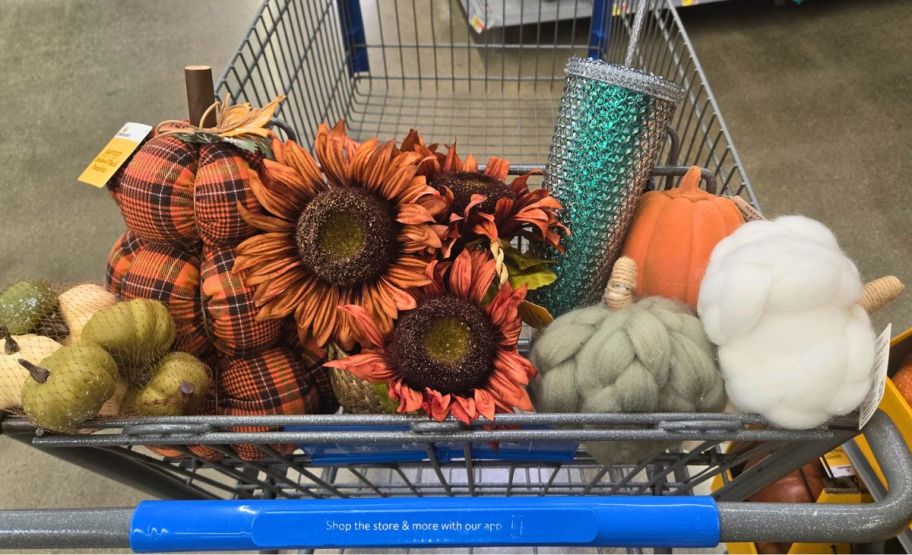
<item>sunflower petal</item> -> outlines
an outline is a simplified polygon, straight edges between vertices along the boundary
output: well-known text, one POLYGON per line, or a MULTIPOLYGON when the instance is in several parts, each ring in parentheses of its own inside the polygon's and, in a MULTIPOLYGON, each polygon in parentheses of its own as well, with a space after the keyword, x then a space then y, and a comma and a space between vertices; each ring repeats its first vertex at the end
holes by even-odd
POLYGON ((472 259, 469 250, 463 250, 456 259, 451 269, 449 281, 451 291, 459 297, 465 299, 469 299, 472 275, 472 259))
POLYGON ((250 172, 248 183, 258 203, 271 213, 282 218, 290 221, 295 219, 300 211, 300 207, 296 206, 295 203, 274 190, 267 188, 260 179, 256 172, 250 172))
POLYGON ((491 177, 500 181, 504 181, 508 175, 510 165, 509 161, 495 157, 490 157, 485 167, 484 175, 491 177))
POLYGON ((237 269, 239 266, 248 267, 253 264, 241 264, 241 259, 246 258, 267 257, 265 256, 276 257, 283 256, 298 249, 291 238, 287 233, 281 232, 269 232, 252 236, 241 243, 236 248, 236 253, 235 272, 241 271, 237 269))
POLYGON ((331 286, 325 288, 324 295, 319 301, 318 309, 315 316, 314 323, 314 336, 316 341, 319 346, 324 346, 335 333, 339 292, 337 288, 331 286))
POLYGON ((414 297, 406 291, 396 287, 381 277, 380 282, 391 294, 395 302, 397 310, 400 311, 410 310, 417 307, 417 303, 414 297))
POLYGON ((477 413, 492 422, 495 418, 495 407, 494 400, 490 393, 484 389, 476 388, 474 391, 474 400, 477 413))
POLYGON ((395 261, 388 265, 384 277, 391 283, 399 288, 406 289, 428 285, 430 281, 425 274, 428 263, 426 260, 413 256, 404 255, 400 257, 395 261))
POLYGON ((430 388, 425 388, 423 407, 427 414, 436 420, 443 421, 449 415, 453 399, 450 394, 444 394, 430 388))
POLYGON ((489 305, 485 309, 500 337, 499 343, 503 346, 510 347, 515 346, 518 340, 522 323, 518 307, 525 297, 526 292, 525 285, 517 290, 513 290, 509 282, 505 282, 489 305))
POLYGON ((421 224, 434 222, 434 219, 430 212, 424 207, 417 204, 407 204, 400 206, 399 211, 396 217, 396 221, 403 224, 421 224))
POLYGON ((286 220, 265 215, 265 214, 251 212, 238 201, 236 207, 242 219, 249 225, 262 231, 273 232, 286 232, 294 229, 294 224, 286 220))
POLYGON ((338 306, 338 310, 345 313, 351 318, 355 332, 356 339, 363 347, 370 347, 381 348, 385 347, 385 340, 382 334, 375 324, 374 320, 365 308, 359 305, 349 304, 338 306))
POLYGON ((385 356, 379 353, 369 351, 362 353, 335 360, 325 362, 324 366, 347 371, 359 378, 373 383, 384 382, 394 377, 395 374, 385 356))
POLYGON ((505 377, 515 382, 526 386, 531 378, 535 376, 537 372, 533 365, 526 359, 516 352, 501 349, 496 352, 494 361, 495 371, 504 373, 505 377))
POLYGON ((478 165, 477 161, 474 156, 470 154, 466 158, 463 164, 461 171, 467 172, 478 173, 478 165))
POLYGON ((300 176, 310 182, 311 188, 316 189, 322 188, 323 184, 323 179, 316 161, 308 152, 294 141, 287 141, 285 151, 288 165, 294 168, 300 176))
POLYGON ((400 379, 390 382, 388 391, 391 398, 399 400, 398 413, 412 413, 422 408, 423 402, 423 397, 421 393, 414 390, 407 385, 400 379))

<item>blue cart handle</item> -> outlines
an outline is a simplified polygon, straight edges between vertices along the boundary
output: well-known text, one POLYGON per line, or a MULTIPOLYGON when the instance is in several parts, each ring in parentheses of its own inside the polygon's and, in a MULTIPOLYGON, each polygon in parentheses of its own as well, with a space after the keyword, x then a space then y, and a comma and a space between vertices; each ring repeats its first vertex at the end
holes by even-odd
POLYGON ((130 545, 136 552, 361 547, 447 547, 544 545, 646 547, 711 547, 719 543, 719 519, 714 500, 709 497, 612 497, 386 498, 309 500, 197 501, 152 501, 140 503, 132 518, 130 545))

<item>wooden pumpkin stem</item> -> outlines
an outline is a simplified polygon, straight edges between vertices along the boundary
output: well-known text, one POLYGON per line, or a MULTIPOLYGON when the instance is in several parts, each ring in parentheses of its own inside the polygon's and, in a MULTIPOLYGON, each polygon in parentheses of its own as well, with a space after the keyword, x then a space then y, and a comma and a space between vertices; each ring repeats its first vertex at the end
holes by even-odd
POLYGON ((885 276, 865 284, 861 298, 859 302, 864 309, 870 314, 876 311, 898 297, 904 289, 904 284, 895 276, 885 276))
POLYGON ((603 302, 612 310, 618 310, 630 305, 633 301, 632 292, 636 285, 637 273, 637 267, 635 261, 629 257, 623 256, 618 259, 614 264, 610 278, 602 298, 603 302))
POLYGON ((5 340, 4 350, 6 355, 11 355, 16 353, 20 351, 20 348, 18 344, 14 339, 6 326, 0 326, 0 340, 5 340))
POLYGON ((38 366, 24 359, 18 359, 19 364, 29 371, 29 373, 35 381, 41 384, 45 383, 50 375, 49 369, 38 366))

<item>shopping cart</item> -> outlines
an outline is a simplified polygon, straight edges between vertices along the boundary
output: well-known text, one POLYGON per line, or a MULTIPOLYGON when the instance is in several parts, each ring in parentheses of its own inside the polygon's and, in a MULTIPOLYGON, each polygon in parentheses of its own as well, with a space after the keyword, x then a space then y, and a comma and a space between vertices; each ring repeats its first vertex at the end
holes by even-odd
MULTIPOLYGON (((316 548, 533 546, 614 547, 707 547, 730 541, 866 542, 894 535, 912 517, 912 459, 892 421, 878 412, 863 430, 889 483, 889 491, 876 503, 864 505, 757 504, 740 502, 780 477, 858 435, 857 420, 843 419, 817 430, 789 431, 768 427, 759 416, 729 414, 499 414, 497 429, 402 415, 205 416, 127 419, 90 423, 91 435, 46 434, 21 419, 0 417, 1 433, 165 499, 123 509, 0 511, 0 548, 132 547, 135 551, 316 548), (586 453, 581 441, 685 441, 680 449, 658 452, 639 465, 601 466, 586 453), (229 445, 253 444, 263 457, 256 461, 240 460, 229 445), (197 456, 194 445, 204 445, 224 456, 215 462, 197 456), (180 454, 166 459, 146 447, 167 446, 180 454), (291 443, 300 448, 285 456, 271 446, 291 443), (710 496, 705 494, 716 476, 724 484, 710 496), (271 428, 268 432, 238 431, 253 427, 271 428)), ((411 126, 440 141, 456 141, 483 161, 489 154, 509 158, 518 169, 546 161, 562 86, 564 61, 570 56, 594 56, 618 63, 624 56, 632 25, 632 6, 603 0, 555 0, 545 3, 538 0, 378 0, 362 4, 356 0, 266 0, 217 87, 217 94, 262 105, 278 94, 288 95, 278 115, 308 144, 320 122, 344 119, 354 137, 403 137, 411 126), (521 24, 511 29, 484 24, 486 16, 509 4, 520 3, 521 24)), ((687 94, 674 119, 652 186, 667 186, 683 163, 705 166, 704 178, 723 193, 741 196, 756 206, 756 199, 672 0, 651 0, 635 54, 636 65, 679 83, 687 94)))

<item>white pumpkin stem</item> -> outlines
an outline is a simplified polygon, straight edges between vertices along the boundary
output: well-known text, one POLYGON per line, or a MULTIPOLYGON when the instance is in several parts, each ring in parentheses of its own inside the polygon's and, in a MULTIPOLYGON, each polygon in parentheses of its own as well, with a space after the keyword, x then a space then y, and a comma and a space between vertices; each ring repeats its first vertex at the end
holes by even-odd
POLYGON ((632 259, 623 255, 614 264, 609 281, 602 298, 603 302, 612 310, 619 310, 633 303, 633 291, 636 285, 637 275, 637 269, 636 262, 632 259))
POLYGON ((862 295, 858 303, 870 314, 878 310, 898 297, 904 291, 904 284, 895 276, 885 276, 866 283, 864 286, 862 295))

